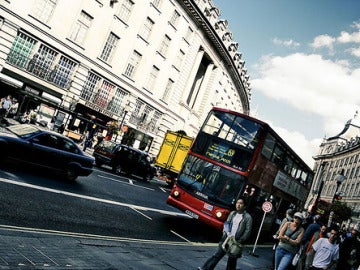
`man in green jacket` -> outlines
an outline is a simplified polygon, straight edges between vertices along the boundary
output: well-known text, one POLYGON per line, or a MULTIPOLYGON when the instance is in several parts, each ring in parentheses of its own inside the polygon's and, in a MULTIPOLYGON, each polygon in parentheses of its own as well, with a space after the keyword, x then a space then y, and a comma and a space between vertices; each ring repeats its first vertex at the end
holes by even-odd
POLYGON ((219 243, 218 249, 214 255, 208 259, 202 267, 198 267, 198 270, 210 270, 214 269, 220 260, 228 253, 227 270, 236 270, 237 259, 242 256, 243 243, 248 239, 251 233, 252 225, 252 218, 246 210, 246 202, 243 198, 239 198, 236 203, 236 210, 230 213, 227 220, 224 224, 223 235, 219 243))

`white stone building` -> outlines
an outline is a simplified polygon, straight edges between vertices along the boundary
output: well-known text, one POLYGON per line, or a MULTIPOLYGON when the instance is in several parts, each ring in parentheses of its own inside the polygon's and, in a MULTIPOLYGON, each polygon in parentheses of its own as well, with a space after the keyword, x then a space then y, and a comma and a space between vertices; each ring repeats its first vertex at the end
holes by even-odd
POLYGON ((320 146, 318 154, 314 157, 315 161, 314 168, 315 176, 312 188, 313 193, 308 196, 308 206, 313 203, 317 196, 321 199, 331 202, 337 192, 341 197, 341 201, 346 203, 353 211, 353 216, 347 223, 347 227, 355 227, 360 228, 360 120, 356 112, 354 119, 350 119, 345 125, 343 130, 337 135, 329 138, 325 138, 320 146), (340 178, 340 182, 338 177, 339 173, 345 177, 340 178))
POLYGON ((64 122, 67 129, 82 133, 98 127, 102 128, 112 121, 117 121, 117 127, 126 127, 128 131, 112 138, 119 140, 126 137, 127 143, 156 155, 166 130, 183 130, 190 136, 195 136, 209 109, 214 105, 249 114, 250 85, 238 43, 234 41, 227 21, 219 18, 220 12, 210 0, 16 0, 0 0, 0 91, 1 97, 10 94, 19 100, 18 116, 31 110, 37 110, 39 121, 52 122, 57 126, 64 122))

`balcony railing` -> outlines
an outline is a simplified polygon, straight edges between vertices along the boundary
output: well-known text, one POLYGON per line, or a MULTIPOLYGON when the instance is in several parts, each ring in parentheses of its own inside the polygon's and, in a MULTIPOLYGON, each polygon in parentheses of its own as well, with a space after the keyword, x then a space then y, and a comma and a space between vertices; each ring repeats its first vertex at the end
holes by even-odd
POLYGON ((42 57, 37 54, 32 57, 29 57, 20 52, 14 51, 12 50, 8 55, 6 62, 22 70, 26 71, 35 76, 59 87, 64 89, 68 89, 71 85, 71 81, 72 69, 68 69, 60 64, 56 64, 50 60, 42 57))

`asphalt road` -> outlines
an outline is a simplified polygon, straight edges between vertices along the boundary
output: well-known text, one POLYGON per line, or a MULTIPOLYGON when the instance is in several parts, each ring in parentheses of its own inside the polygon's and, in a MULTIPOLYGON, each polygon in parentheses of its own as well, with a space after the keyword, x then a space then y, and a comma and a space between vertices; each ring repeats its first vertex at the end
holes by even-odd
POLYGON ((165 202, 169 192, 164 182, 156 179, 146 183, 139 178, 131 178, 115 175, 107 168, 97 168, 89 177, 79 177, 76 182, 69 182, 49 172, 41 172, 37 169, 28 168, 14 164, 0 164, 0 188, 1 192, 0 203, 0 225, 7 225, 38 229, 77 233, 93 234, 105 236, 164 241, 217 242, 220 234, 210 228, 185 215, 181 212, 169 206, 165 202))

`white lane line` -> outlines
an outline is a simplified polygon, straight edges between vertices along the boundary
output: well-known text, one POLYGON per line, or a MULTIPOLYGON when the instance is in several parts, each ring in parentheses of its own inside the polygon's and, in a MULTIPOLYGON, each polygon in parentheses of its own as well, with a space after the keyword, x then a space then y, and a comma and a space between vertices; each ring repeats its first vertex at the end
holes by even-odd
POLYGON ((190 243, 192 242, 179 234, 172 230, 169 231, 174 234, 184 240, 189 243, 190 243))
POLYGON ((57 194, 61 194, 67 196, 89 200, 103 203, 108 204, 120 206, 137 209, 137 210, 142 211, 151 211, 167 215, 176 216, 189 217, 187 214, 176 212, 164 210, 153 208, 135 205, 132 204, 122 203, 115 201, 104 199, 69 192, 44 187, 26 183, 3 178, 0 178, 0 182, 26 187, 49 192, 57 194))
POLYGON ((132 207, 130 207, 131 209, 138 213, 142 215, 150 220, 152 220, 152 218, 144 214, 136 209, 132 207))
POLYGON ((191 245, 202 246, 215 246, 219 243, 211 243, 189 242, 183 242, 171 241, 159 240, 139 239, 135 238, 117 237, 106 236, 93 234, 78 233, 72 232, 63 231, 49 230, 33 228, 25 227, 21 227, 5 225, 0 225, 0 230, 25 232, 37 234, 52 235, 67 237, 81 238, 85 239, 100 240, 108 241, 125 242, 141 243, 160 244, 174 245, 185 246, 191 245))
POLYGON ((154 191, 155 189, 150 188, 139 185, 133 184, 133 181, 129 179, 128 178, 128 182, 123 181, 113 178, 101 175, 97 175, 97 177, 104 178, 104 179, 116 182, 127 185, 131 185, 132 186, 137 187, 148 190, 154 191))
POLYGON ((45 257, 50 261, 57 266, 60 266, 58 263, 44 253, 40 250, 34 246, 31 247, 36 250, 38 252, 43 256, 45 257))
POLYGON ((161 187, 159 187, 160 189, 161 190, 165 193, 169 192, 165 189, 161 187))

